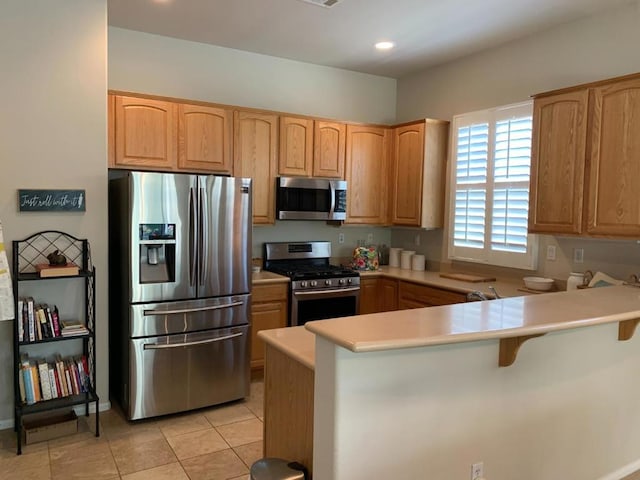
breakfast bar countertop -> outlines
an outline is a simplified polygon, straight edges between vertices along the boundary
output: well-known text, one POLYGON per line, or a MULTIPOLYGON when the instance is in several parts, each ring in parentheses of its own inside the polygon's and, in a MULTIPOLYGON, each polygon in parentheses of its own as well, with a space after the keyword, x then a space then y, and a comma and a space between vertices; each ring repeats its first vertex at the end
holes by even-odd
MULTIPOLYGON (((640 319, 640 289, 630 286, 613 286, 607 287, 567 291, 478 302, 473 302, 418 309, 387 312, 310 322, 305 325, 306 329, 336 344, 354 352, 366 352, 458 343, 482 340, 514 338, 613 322, 636 322, 640 319)), ((632 323, 631 334, 636 326, 632 323)))

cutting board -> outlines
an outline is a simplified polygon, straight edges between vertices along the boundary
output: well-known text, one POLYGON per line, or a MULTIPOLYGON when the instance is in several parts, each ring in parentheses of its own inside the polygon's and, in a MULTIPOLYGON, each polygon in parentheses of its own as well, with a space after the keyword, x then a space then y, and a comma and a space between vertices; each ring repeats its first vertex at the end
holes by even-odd
POLYGON ((445 278, 462 281, 475 283, 480 282, 485 282, 496 281, 496 277, 469 274, 461 273, 441 273, 439 277, 445 278))

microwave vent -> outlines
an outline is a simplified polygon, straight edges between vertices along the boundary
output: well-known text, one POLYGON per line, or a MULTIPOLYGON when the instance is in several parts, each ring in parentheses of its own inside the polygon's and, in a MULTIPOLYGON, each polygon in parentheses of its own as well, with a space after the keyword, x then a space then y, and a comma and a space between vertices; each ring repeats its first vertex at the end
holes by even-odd
POLYGON ((330 8, 341 2, 343 0, 301 0, 301 1, 326 8, 330 8))

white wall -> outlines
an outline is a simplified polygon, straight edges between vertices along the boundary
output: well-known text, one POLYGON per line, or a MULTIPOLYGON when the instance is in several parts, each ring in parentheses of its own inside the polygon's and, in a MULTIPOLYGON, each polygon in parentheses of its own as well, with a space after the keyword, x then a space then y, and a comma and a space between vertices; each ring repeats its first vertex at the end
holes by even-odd
POLYGON ((640 360, 640 335, 626 342, 617 341, 617 323, 548 334, 524 343, 513 366, 498 368, 498 340, 370 353, 352 353, 320 337, 316 338, 314 430, 314 477, 333 480, 398 479, 460 480, 470 478, 471 464, 484 462, 484 477, 488 480, 606 480, 617 480, 640 468, 640 457, 637 447, 640 443, 640 383, 636 381, 640 360))
MULTIPOLYGON (((399 122, 423 116, 451 120, 453 115, 526 100, 536 93, 640 71, 640 56, 637 49, 640 44, 640 4, 634 1, 630 6, 620 8, 536 34, 512 43, 398 80, 398 100, 397 115, 399 122)), ((625 278, 631 273, 640 271, 640 247, 633 241, 599 241, 543 236, 540 242, 540 273, 555 278, 567 279, 569 271, 600 270, 625 278), (546 247, 549 243, 557 246, 558 258, 555 262, 545 261, 546 247), (584 264, 573 264, 573 248, 584 248, 584 264)), ((423 233, 424 239, 419 249, 433 262, 446 261, 446 231, 423 233)), ((394 246, 408 246, 413 244, 414 233, 394 229, 392 236, 394 246)))
MULTIPOLYGON (((98 391, 102 402, 108 402, 107 225, 106 112, 106 79, 107 31, 106 0, 67 0, 63 2, 52 2, 48 0, 6 0, 0 3, 0 62, 3 71, 0 77, 0 169, 0 219, 3 224, 5 244, 10 252, 11 241, 24 238, 38 231, 47 229, 62 230, 90 241, 92 258, 97 270, 97 353, 98 391), (17 188, 86 189, 86 213, 19 213, 17 207, 17 188)), ((12 323, 0 321, 0 429, 13 423, 12 323)))
POLYGON ((241 106, 354 121, 381 123, 393 123, 396 112, 396 79, 359 73, 215 46, 117 28, 109 26, 109 89, 146 93, 241 106))

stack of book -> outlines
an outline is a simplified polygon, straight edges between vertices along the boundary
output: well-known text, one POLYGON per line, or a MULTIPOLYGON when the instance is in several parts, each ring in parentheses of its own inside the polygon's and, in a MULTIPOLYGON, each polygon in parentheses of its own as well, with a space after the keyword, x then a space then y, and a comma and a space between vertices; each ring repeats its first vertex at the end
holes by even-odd
POLYGON ((54 361, 48 362, 43 359, 30 359, 27 354, 22 354, 19 367, 21 372, 19 379, 19 386, 22 403, 30 405, 41 401, 54 399, 88 392, 91 385, 87 360, 85 356, 70 357, 63 359, 60 355, 56 355, 54 361))
POLYGON ((61 337, 83 335, 88 334, 89 330, 82 324, 78 321, 60 320, 57 306, 50 307, 46 304, 35 304, 33 297, 20 297, 18 300, 18 338, 19 342, 34 342, 61 337))
POLYGON ((60 322, 61 326, 61 336, 66 337, 72 336, 85 335, 89 333, 88 329, 80 322, 76 320, 63 320, 60 322))

